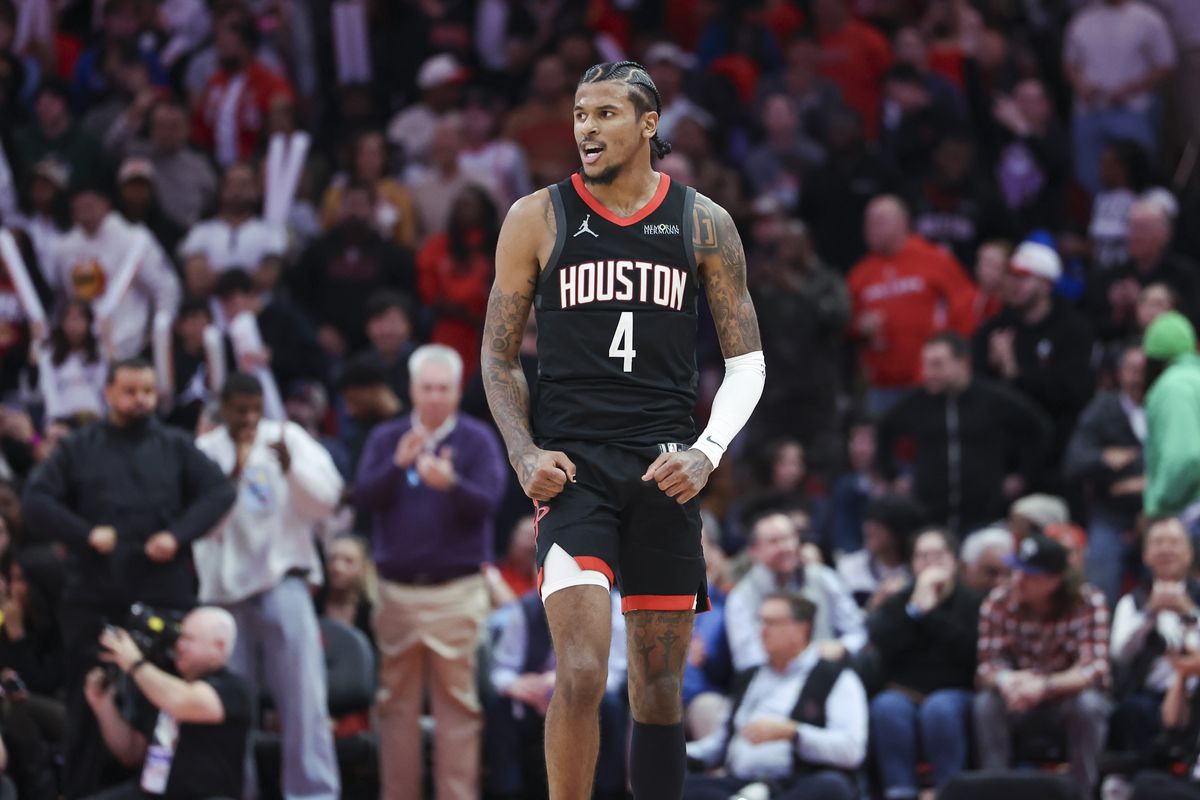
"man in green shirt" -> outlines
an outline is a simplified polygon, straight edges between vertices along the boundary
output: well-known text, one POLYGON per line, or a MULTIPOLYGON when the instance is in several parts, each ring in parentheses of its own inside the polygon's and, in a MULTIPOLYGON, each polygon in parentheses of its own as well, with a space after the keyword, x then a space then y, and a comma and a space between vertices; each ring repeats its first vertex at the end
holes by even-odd
POLYGON ((1181 313, 1170 311, 1159 316, 1146 330, 1143 345, 1147 360, 1146 435, 1146 484, 1144 494, 1144 510, 1147 516, 1178 515, 1185 521, 1195 538, 1200 531, 1200 356, 1196 352, 1196 336, 1192 324, 1181 313))

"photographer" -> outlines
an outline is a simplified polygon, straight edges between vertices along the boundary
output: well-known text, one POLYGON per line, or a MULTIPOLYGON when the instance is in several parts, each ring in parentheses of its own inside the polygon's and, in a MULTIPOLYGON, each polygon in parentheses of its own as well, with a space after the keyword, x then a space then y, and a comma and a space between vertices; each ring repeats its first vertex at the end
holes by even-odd
POLYGON ((185 617, 176 647, 175 665, 180 677, 172 675, 146 659, 127 630, 109 627, 100 635, 100 659, 119 668, 159 712, 151 730, 138 730, 122 717, 104 669, 97 667, 86 676, 85 697, 99 723, 104 742, 121 763, 130 768, 142 764, 140 778, 93 796, 93 800, 124 800, 160 796, 181 800, 240 796, 243 780, 244 758, 250 722, 250 696, 246 683, 227 669, 227 663, 235 645, 237 632, 233 617, 223 609, 202 606, 185 617))
POLYGON ((33 474, 25 492, 24 516, 28 528, 55 538, 67 547, 71 557, 60 617, 65 642, 67 719, 63 789, 67 798, 79 798, 98 791, 106 756, 94 719, 83 697, 84 677, 96 663, 96 641, 104 622, 123 623, 135 601, 158 610, 188 610, 197 603, 190 544, 215 526, 234 502, 234 487, 213 462, 197 450, 188 434, 161 426, 154 417, 157 401, 155 372, 145 360, 120 360, 111 366, 105 388, 108 418, 85 428, 63 441, 33 474))

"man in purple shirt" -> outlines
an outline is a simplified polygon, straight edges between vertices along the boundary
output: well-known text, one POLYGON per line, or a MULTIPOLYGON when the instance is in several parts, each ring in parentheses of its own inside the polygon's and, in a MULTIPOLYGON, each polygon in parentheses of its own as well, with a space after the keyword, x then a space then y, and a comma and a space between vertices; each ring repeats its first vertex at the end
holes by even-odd
POLYGON ((420 797, 423 780, 419 720, 427 678, 436 723, 434 769, 439 799, 465 800, 478 798, 482 712, 476 689, 476 650, 490 602, 480 565, 492 557, 493 517, 504 491, 506 465, 495 433, 484 423, 458 413, 463 362, 454 350, 441 345, 426 345, 415 351, 409 361, 412 415, 379 425, 368 438, 358 469, 354 497, 361 510, 373 513, 372 555, 380 576, 380 596, 373 622, 381 657, 379 713, 382 751, 383 797, 387 800, 420 797))

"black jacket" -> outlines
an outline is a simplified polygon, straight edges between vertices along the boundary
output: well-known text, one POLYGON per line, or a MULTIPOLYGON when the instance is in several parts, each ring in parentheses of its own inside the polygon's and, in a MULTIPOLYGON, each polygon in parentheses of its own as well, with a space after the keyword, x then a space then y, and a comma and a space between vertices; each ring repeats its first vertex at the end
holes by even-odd
POLYGON ((972 689, 974 685, 979 611, 983 596, 957 583, 951 594, 930 611, 916 618, 909 615, 907 608, 914 588, 913 584, 888 599, 868 618, 869 639, 878 652, 884 685, 894 685, 925 694, 942 689, 972 689))
POLYGON ((1088 481, 1094 494, 1091 505, 1093 512, 1131 527, 1142 507, 1142 494, 1113 497, 1109 494, 1109 487, 1118 480, 1142 475, 1145 471, 1144 454, 1139 454, 1135 461, 1119 471, 1112 470, 1102 457, 1104 449, 1110 447, 1142 449, 1142 444, 1135 433, 1122 405, 1120 392, 1105 391, 1097 394, 1082 413, 1067 447, 1063 464, 1063 476, 1069 482, 1088 481))
POLYGON ((1027 485, 1035 482, 1043 466, 1051 439, 1051 426, 1045 415, 1026 398, 997 382, 976 378, 959 396, 933 395, 916 388, 900 400, 882 419, 877 431, 876 469, 891 481, 900 473, 895 451, 901 442, 915 446, 914 491, 933 521, 947 524, 956 531, 965 531, 1005 516, 1008 502, 1003 493, 1004 478, 1012 473, 1022 475, 1027 485))
POLYGON ((150 421, 143 429, 121 429, 104 420, 80 430, 59 444, 50 458, 33 472, 24 494, 25 523, 31 530, 40 530, 69 547, 72 558, 64 599, 68 602, 96 602, 112 606, 141 601, 153 606, 186 608, 195 602, 195 584, 191 560, 191 542, 210 531, 235 502, 235 487, 217 466, 195 447, 189 434, 150 421), (173 560, 163 563, 151 562, 144 553, 145 543, 153 534, 170 530, 180 545, 173 560), (109 555, 100 555, 87 543, 92 528, 103 525, 112 525, 117 531, 117 548, 109 555))
POLYGON ((1014 350, 1018 372, 1011 385, 1040 406, 1050 417, 1054 425, 1054 459, 1056 463, 1069 438, 1078 414, 1093 395, 1095 387, 1092 369, 1093 337, 1091 329, 1083 315, 1056 297, 1050 314, 1037 325, 1027 326, 1013 310, 1007 309, 981 326, 973 338, 973 362, 978 373, 990 377, 999 377, 989 362, 989 340, 992 333, 1004 329, 1015 329, 1014 350))

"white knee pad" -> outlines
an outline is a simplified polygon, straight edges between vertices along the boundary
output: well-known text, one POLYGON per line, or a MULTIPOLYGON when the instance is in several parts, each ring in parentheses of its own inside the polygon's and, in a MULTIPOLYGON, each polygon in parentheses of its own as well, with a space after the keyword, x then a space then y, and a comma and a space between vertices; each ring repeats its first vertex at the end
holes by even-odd
POLYGON ((542 565, 540 594, 543 602, 554 592, 574 586, 593 585, 603 587, 606 591, 611 589, 611 581, 606 574, 597 570, 582 568, 576 560, 556 543, 552 545, 542 565))

